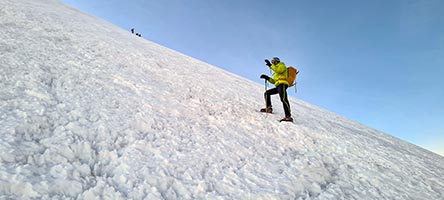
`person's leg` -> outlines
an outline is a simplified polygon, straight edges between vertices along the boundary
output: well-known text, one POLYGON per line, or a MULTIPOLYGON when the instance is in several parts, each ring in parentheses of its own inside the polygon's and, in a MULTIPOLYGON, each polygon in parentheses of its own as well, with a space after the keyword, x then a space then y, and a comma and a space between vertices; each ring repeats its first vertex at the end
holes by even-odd
POLYGON ((282 84, 277 87, 281 102, 282 102, 285 114, 285 117, 291 117, 291 113, 290 106, 288 99, 288 98, 286 90, 288 87, 287 85, 283 84, 282 84))
POLYGON ((268 90, 264 93, 264 95, 266 103, 266 108, 271 107, 272 107, 271 100, 271 95, 273 95, 279 93, 279 92, 277 88, 273 88, 268 90))

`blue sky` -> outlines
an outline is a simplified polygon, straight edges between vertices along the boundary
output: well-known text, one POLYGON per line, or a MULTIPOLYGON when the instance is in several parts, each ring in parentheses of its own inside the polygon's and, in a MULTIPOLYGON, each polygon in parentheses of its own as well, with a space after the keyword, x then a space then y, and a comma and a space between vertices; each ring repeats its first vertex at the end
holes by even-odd
POLYGON ((361 1, 352 0, 338 1, 294 1, 226 0, 222 1, 208 0, 170 0, 154 1, 132 0, 127 1, 107 0, 64 0, 67 4, 106 20, 128 31, 133 27, 145 38, 257 82, 263 84, 259 77, 261 73, 270 73, 262 60, 277 56, 288 65, 296 66, 301 72, 298 78, 298 93, 288 90, 291 95, 402 139, 444 155, 444 73, 444 0, 383 0, 361 1))

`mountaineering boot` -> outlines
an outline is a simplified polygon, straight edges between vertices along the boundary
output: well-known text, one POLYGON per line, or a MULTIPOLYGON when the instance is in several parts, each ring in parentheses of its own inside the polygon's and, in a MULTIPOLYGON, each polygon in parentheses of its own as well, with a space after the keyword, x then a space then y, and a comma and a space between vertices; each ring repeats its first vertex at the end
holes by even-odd
POLYGON ((272 113, 273 110, 272 107, 266 107, 268 108, 264 108, 260 109, 260 112, 271 113, 272 113))
POLYGON ((284 118, 279 121, 282 122, 284 121, 287 122, 293 122, 293 118, 290 116, 288 116, 284 118))

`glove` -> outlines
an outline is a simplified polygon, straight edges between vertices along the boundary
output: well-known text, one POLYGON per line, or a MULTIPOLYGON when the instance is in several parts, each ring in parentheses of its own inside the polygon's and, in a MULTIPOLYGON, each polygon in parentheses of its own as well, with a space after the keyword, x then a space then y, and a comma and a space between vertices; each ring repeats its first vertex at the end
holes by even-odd
POLYGON ((270 78, 270 77, 264 74, 263 74, 259 77, 262 79, 264 79, 268 81, 270 78))
POLYGON ((272 65, 268 59, 265 59, 266 64, 268 67, 272 67, 270 66, 272 65))

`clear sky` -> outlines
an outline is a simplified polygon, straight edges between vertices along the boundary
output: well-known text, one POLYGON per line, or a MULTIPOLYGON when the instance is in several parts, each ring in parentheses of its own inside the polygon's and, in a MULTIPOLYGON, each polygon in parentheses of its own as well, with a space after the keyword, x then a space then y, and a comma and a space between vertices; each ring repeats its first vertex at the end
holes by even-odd
POLYGON ((383 0, 361 1, 351 0, 329 1, 325 0, 309 1, 215 0, 168 0, 156 1, 134 0, 123 1, 111 0, 62 0, 68 4, 112 23, 128 31, 133 27, 145 38, 257 82, 263 84, 259 77, 261 73, 270 73, 262 60, 277 56, 288 65, 296 66, 301 72, 298 77, 298 93, 288 90, 291 95, 389 134, 444 155, 444 14, 444 0, 383 0))

